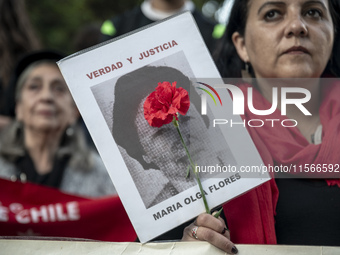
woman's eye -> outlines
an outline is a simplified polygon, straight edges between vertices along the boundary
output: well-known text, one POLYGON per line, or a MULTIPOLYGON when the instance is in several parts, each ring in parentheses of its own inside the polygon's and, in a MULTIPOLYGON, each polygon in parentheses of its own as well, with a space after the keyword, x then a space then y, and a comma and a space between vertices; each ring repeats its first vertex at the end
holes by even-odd
POLYGON ((62 94, 67 92, 67 88, 66 85, 60 82, 54 82, 52 85, 53 92, 54 90, 57 93, 62 94))
POLYGON ((322 12, 319 10, 315 9, 311 9, 306 12, 306 16, 308 16, 314 18, 318 18, 322 17, 322 12))
POLYGON ((267 12, 266 13, 264 17, 265 20, 269 21, 277 19, 280 15, 281 13, 277 10, 271 10, 267 12))
POLYGON ((66 91, 66 88, 64 86, 60 85, 56 86, 55 87, 54 89, 56 89, 54 90, 61 93, 66 91))
POLYGON ((29 90, 33 91, 39 89, 40 85, 39 87, 39 84, 35 83, 32 83, 28 85, 27 88, 29 90))

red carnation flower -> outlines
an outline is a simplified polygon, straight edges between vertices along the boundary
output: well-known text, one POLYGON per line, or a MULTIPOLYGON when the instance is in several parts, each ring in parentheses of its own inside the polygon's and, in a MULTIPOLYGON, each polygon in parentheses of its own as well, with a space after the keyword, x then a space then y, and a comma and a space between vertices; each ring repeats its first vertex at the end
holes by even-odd
POLYGON ((152 92, 146 99, 144 103, 144 114, 145 118, 152 127, 160 127, 171 122, 172 122, 174 116, 178 121, 177 114, 178 113, 185 115, 190 107, 190 102, 188 93, 185 89, 181 88, 176 88, 176 82, 172 82, 172 86, 169 82, 165 81, 159 83, 155 91, 152 92))

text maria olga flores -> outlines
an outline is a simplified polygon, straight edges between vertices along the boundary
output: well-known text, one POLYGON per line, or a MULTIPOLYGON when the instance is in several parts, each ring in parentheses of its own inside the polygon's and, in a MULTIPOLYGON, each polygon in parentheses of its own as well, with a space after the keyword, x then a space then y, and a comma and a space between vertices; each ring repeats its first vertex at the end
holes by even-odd
MULTIPOLYGON (((249 111, 254 114, 260 116, 267 116, 275 112, 278 106, 278 87, 272 87, 272 104, 269 109, 261 110, 255 108, 253 100, 253 88, 248 86, 247 90, 248 98, 246 98, 241 89, 234 85, 228 84, 210 85, 200 82, 196 82, 203 86, 202 87, 195 87, 205 92, 201 94, 201 115, 207 115, 207 94, 214 101, 215 105, 218 105, 217 101, 215 98, 216 96, 220 104, 222 107, 222 100, 217 90, 222 91, 222 89, 226 90, 231 94, 233 99, 232 103, 233 111, 233 115, 245 115, 245 100, 246 100, 249 111)), ((280 87, 281 97, 280 96, 281 105, 280 109, 282 117, 286 115, 287 105, 294 105, 305 115, 313 115, 302 105, 311 99, 311 95, 310 91, 304 88, 292 87, 280 87), (304 97, 291 99, 286 96, 290 93, 300 94, 304 97)), ((264 117, 257 119, 251 119, 247 120, 243 119, 242 121, 230 119, 213 119, 213 127, 220 125, 231 127, 239 126, 255 128, 259 128, 269 124, 269 127, 275 127, 276 125, 280 125, 284 127, 294 127, 298 125, 298 122, 294 119, 283 119, 263 118, 264 117)))

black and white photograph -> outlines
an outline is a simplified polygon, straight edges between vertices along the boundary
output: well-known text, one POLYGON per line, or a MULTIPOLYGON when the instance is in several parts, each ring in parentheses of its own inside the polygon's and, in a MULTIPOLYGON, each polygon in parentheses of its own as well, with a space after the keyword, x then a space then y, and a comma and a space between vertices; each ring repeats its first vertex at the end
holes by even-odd
MULTIPOLYGON (((175 127, 170 123, 159 128, 150 126, 144 117, 143 105, 146 98, 157 86, 159 82, 167 81, 171 83, 177 82, 177 87, 182 87, 189 93, 191 104, 188 112, 185 116, 179 115, 180 129, 191 156, 196 164, 202 166, 236 164, 235 160, 226 142, 221 139, 222 135, 217 128, 211 128, 212 122, 207 115, 200 115, 200 96, 191 88, 195 85, 193 81, 193 74, 183 52, 178 52, 152 64, 141 68, 120 77, 115 81, 111 80, 95 86, 91 89, 117 144, 146 208, 151 207, 192 187, 197 184, 192 174, 187 178, 187 169, 190 163, 175 127), (176 66, 176 62, 187 67, 181 71, 171 66, 176 66)), ((202 178, 214 177, 211 173, 206 173, 202 178)))

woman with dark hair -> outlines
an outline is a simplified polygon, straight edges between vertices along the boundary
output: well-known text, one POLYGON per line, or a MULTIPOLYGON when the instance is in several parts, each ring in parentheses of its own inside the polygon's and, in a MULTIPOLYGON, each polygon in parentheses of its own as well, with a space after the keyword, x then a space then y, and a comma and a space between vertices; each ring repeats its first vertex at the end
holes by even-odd
MULTIPOLYGON (((177 69, 165 66, 146 66, 120 77, 117 81, 115 87, 115 96, 113 110, 113 120, 112 133, 142 199, 147 209, 196 185, 193 177, 186 178, 187 167, 189 163, 185 150, 181 143, 180 138, 176 130, 171 124, 156 128, 150 126, 144 117, 143 105, 146 97, 154 91, 159 82, 167 81, 171 83, 176 82, 178 86, 190 92, 192 85, 190 79, 177 69)), ((222 156, 230 163, 235 162, 228 148, 214 146, 210 139, 205 139, 201 137, 208 137, 208 121, 206 117, 199 114, 200 104, 200 97, 192 90, 190 94, 191 107, 185 116, 180 115, 179 120, 181 131, 186 144, 190 144, 189 149, 196 162, 203 162, 208 164, 212 161, 220 164, 222 156)))
MULTIPOLYGON (((161 66, 157 67, 153 66, 146 66, 119 78, 115 86, 115 98, 113 110, 113 135, 117 144, 126 149, 129 155, 141 162, 145 169, 151 167, 155 168, 155 164, 146 164, 142 158, 141 153, 144 151, 140 143, 136 143, 139 139, 135 123, 137 112, 142 101, 144 99, 157 87, 158 82, 163 81, 167 81, 171 82, 175 81, 188 91, 190 90, 191 81, 178 70, 170 67, 165 67, 161 66), (121 133, 115 132, 117 130, 125 130, 126 132, 121 133)), ((196 103, 199 102, 200 98, 196 99, 196 103)))
MULTIPOLYGON (((318 245, 340 246, 340 205, 340 173, 330 173, 333 167, 339 166, 340 120, 340 81, 323 79, 327 77, 335 77, 339 75, 339 36, 338 31, 340 16, 340 5, 338 0, 322 0, 318 1, 296 0, 269 1, 265 0, 235 0, 217 63, 223 77, 231 78, 240 77, 247 78, 238 86, 246 96, 249 89, 253 91, 253 100, 256 104, 256 109, 269 109, 272 104, 272 87, 298 87, 308 90, 312 96, 304 106, 311 115, 305 115, 293 105, 288 106, 284 117, 279 109, 266 118, 281 120, 285 118, 295 119, 298 124, 292 128, 279 127, 275 128, 247 128, 265 164, 273 166, 295 166, 308 171, 302 171, 300 178, 292 171, 284 175, 285 179, 274 178, 264 184, 229 202, 223 206, 229 230, 225 232, 225 225, 222 219, 218 219, 206 214, 199 215, 194 223, 185 228, 182 240, 205 240, 225 251, 234 254, 238 252, 233 243, 263 244, 318 245), (308 173, 309 166, 326 166, 323 172, 308 173)), ((247 108, 243 119, 264 118, 254 114, 247 108)), ((292 93, 291 98, 300 98, 299 93, 292 93)))
MULTIPOLYGON (((250 73, 253 72, 250 65, 247 67, 245 62, 239 56, 233 42, 232 36, 234 32, 238 32, 241 36, 245 35, 246 24, 249 11, 249 0, 241 0, 239 1, 234 1, 233 7, 229 19, 228 25, 224 35, 220 42, 218 49, 215 51, 214 55, 215 61, 222 77, 231 78, 242 77, 242 70, 249 68, 250 73)), ((340 75, 340 48, 339 44, 334 43, 331 57, 330 58, 325 70, 325 74, 332 74, 337 77, 340 75)), ((329 11, 333 22, 335 39, 334 42, 339 42, 340 38, 340 15, 338 11, 340 8, 340 2, 337 0, 329 0, 329 11)))
MULTIPOLYGON (((145 120, 143 112, 139 111, 143 108, 143 103, 146 97, 154 90, 159 82, 165 80, 171 82, 176 81, 181 87, 186 88, 189 92, 191 83, 190 80, 179 71, 173 68, 165 67, 146 66, 119 78, 115 86, 115 97, 113 111, 113 136, 120 149, 121 153, 145 205, 147 209, 181 192, 186 189, 195 185, 193 178, 185 179, 185 172, 171 155, 159 142, 152 139, 152 144, 150 144, 151 139, 148 135, 150 132, 160 133, 165 130, 150 127, 145 120), (175 165, 164 167, 167 162, 173 162, 175 165), (140 121, 141 117, 144 121, 140 121)), ((178 143, 178 136, 176 133, 172 140, 164 136, 160 138, 169 145, 178 143)), ((173 134, 170 129, 168 134, 173 134)), ((181 150, 177 150, 180 151, 176 155, 181 154, 181 150)))

